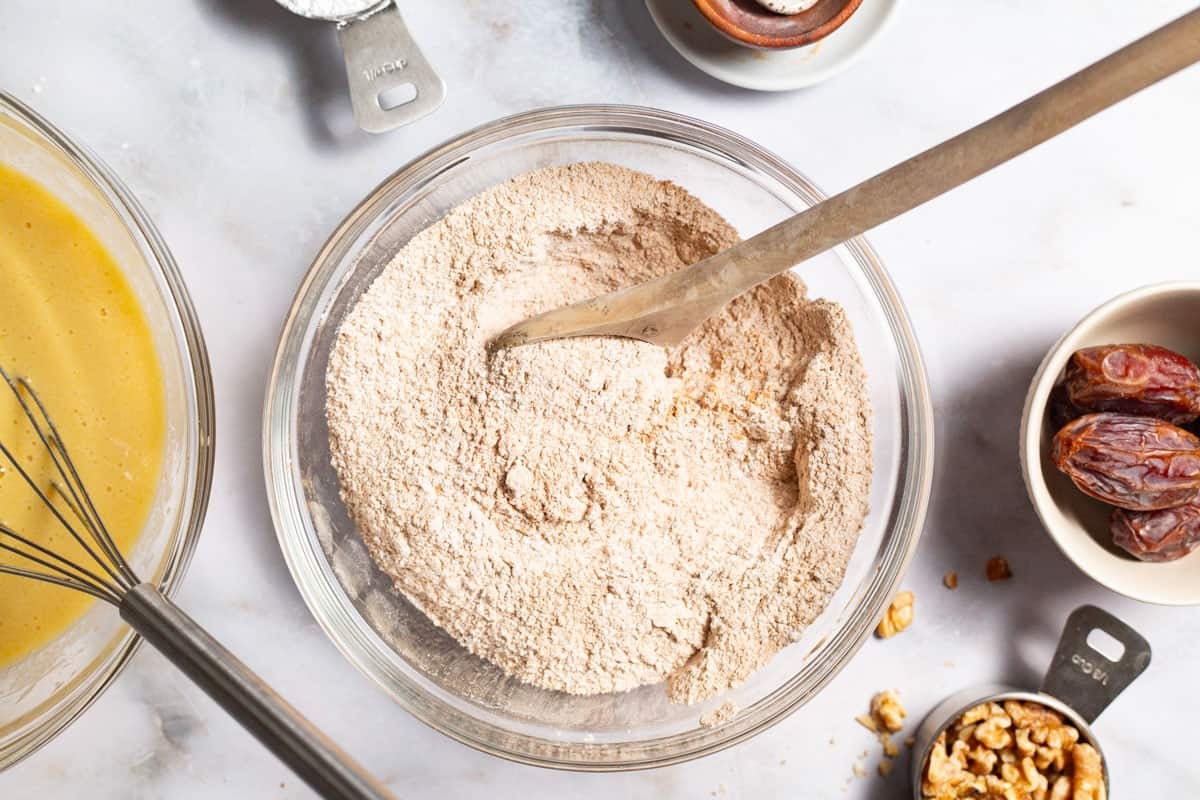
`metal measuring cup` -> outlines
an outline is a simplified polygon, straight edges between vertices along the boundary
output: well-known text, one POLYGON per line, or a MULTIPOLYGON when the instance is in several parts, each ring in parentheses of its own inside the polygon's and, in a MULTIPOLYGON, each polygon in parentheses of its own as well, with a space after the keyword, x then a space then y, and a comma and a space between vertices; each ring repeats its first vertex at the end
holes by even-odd
POLYGON ((276 0, 281 6, 301 16, 335 23, 345 60, 354 115, 358 126, 369 133, 383 133, 415 121, 437 110, 445 98, 445 84, 421 51, 409 32, 395 0, 276 0), (330 9, 336 9, 336 13, 326 13, 330 9))
POLYGON ((1092 745, 1100 754, 1106 790, 1110 790, 1108 762, 1091 726, 1104 709, 1148 667, 1151 659, 1151 647, 1143 637, 1123 622, 1099 608, 1088 605, 1077 609, 1068 618, 1055 655, 1039 691, 1032 692, 1001 685, 975 687, 958 692, 945 700, 926 716, 918 729, 913 747, 912 774, 913 798, 923 800, 922 781, 931 752, 938 736, 969 710, 983 703, 1010 700, 1037 703, 1059 713, 1080 732, 1080 741, 1092 745), (1096 630, 1104 631, 1125 648, 1117 661, 1112 661, 1089 645, 1088 638, 1096 630))

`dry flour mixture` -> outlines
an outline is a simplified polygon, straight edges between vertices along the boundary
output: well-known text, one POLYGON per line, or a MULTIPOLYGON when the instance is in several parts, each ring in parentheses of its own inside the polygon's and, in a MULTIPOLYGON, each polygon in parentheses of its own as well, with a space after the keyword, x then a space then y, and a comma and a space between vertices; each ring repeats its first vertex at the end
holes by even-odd
POLYGON ((746 679, 818 615, 840 583, 865 516, 871 473, 870 412, 863 369, 845 314, 836 303, 807 299, 801 281, 784 275, 740 298, 674 350, 617 338, 559 340, 489 354, 487 340, 520 318, 678 269, 736 243, 737 234, 719 215, 679 187, 612 164, 588 163, 537 170, 477 195, 412 239, 378 277, 343 323, 329 362, 327 411, 333 460, 348 508, 374 559, 404 594, 471 651, 527 683, 572 694, 614 692, 664 680, 672 700, 697 702, 746 679))

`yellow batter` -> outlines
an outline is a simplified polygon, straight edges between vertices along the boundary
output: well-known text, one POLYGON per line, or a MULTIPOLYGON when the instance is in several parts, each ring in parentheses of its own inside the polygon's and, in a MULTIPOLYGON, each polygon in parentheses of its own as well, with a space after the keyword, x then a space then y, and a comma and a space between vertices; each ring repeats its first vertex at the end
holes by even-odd
MULTIPOLYGON (((165 428, 162 378, 150 330, 135 297, 114 260, 77 215, 35 182, 0 164, 0 363, 12 374, 28 377, 47 405, 108 528, 126 553, 139 534, 152 504, 162 462, 165 428)), ((0 667, 48 643, 84 613, 92 600, 72 591, 0 574, 0 667)), ((11 468, 0 474, 0 520, 20 532, 67 554, 81 553, 11 468)), ((48 481, 51 466, 7 388, 0 385, 0 439, 22 459, 32 475, 48 481)), ((0 561, 15 563, 15 557, 0 552, 0 561)))

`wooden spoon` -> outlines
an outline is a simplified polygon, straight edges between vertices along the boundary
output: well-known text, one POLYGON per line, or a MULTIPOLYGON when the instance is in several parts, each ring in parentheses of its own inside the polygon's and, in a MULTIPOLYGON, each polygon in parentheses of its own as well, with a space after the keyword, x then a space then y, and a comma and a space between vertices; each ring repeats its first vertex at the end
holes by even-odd
POLYGON ((723 252, 688 267, 641 284, 535 316, 504 331, 491 344, 496 349, 556 338, 590 335, 614 335, 672 347, 738 295, 784 271, 904 213, 1001 164, 1068 129, 1108 107, 1200 60, 1200 12, 1199 8, 993 118, 812 207, 723 252))

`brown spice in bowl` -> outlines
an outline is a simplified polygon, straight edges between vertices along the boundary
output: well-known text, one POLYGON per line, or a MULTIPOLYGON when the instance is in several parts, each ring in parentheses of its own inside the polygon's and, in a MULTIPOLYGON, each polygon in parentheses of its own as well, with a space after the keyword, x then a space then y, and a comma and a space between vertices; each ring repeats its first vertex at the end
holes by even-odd
POLYGON ((809 8, 799 13, 782 15, 765 8, 754 0, 693 0, 696 6, 709 22, 725 36, 741 44, 764 49, 789 49, 811 44, 829 35, 847 21, 861 4, 862 0, 819 0, 809 8))

